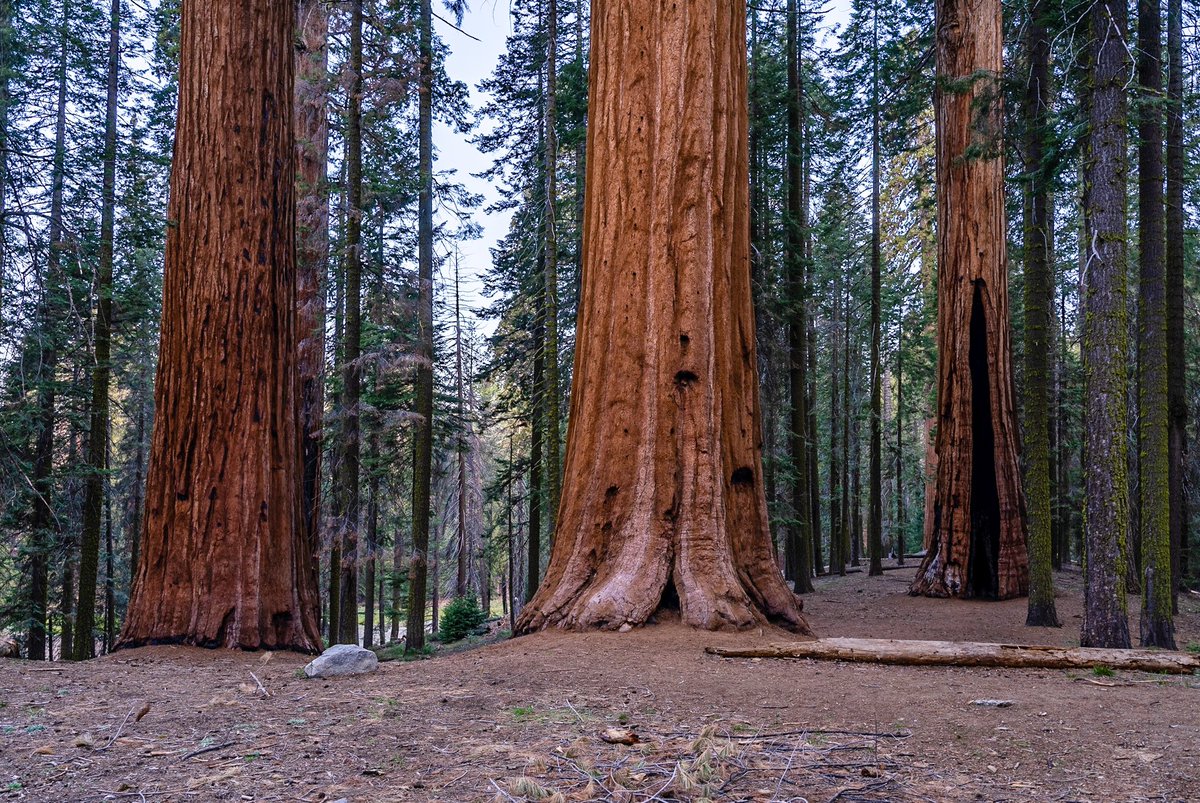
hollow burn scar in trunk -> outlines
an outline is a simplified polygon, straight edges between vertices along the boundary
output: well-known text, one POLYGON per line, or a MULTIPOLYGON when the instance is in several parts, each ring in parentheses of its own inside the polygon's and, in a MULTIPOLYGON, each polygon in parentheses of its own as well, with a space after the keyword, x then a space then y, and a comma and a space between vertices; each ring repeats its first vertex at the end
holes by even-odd
POLYGON ((988 333, 982 298, 983 281, 976 281, 970 325, 969 363, 971 376, 972 442, 971 511, 970 557, 967 594, 973 597, 995 598, 999 591, 1000 511, 995 465, 995 441, 993 428, 988 365, 988 333))

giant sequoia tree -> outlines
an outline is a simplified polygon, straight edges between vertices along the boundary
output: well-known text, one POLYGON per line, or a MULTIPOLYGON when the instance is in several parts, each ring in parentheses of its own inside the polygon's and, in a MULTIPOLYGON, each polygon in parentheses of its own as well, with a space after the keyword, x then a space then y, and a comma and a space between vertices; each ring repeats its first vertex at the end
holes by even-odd
POLYGON ((1002 155, 1002 14, 999 0, 939 0, 937 7, 937 87, 936 96, 938 195, 938 338, 937 459, 932 516, 926 521, 928 550, 911 588, 915 595, 1009 598, 1026 594, 1028 582, 1024 504, 1018 460, 1019 449, 1012 374, 1006 255, 1006 231, 1002 155))
POLYGON ((709 629, 747 627, 767 619, 806 633, 798 601, 785 584, 772 554, 763 486, 754 322, 750 291, 747 90, 744 0, 674 4, 624 0, 598 0, 592 7, 592 53, 581 305, 563 491, 551 559, 543 584, 516 622, 521 633, 549 627, 622 629, 644 623, 661 607, 677 605, 684 623, 709 629))
POLYGON ((160 353, 155 394, 156 411, 142 545, 121 646, 166 642, 247 648, 288 648, 311 652, 319 647, 315 586, 302 508, 295 263, 294 4, 183 1, 181 12, 179 110, 170 195, 160 353))

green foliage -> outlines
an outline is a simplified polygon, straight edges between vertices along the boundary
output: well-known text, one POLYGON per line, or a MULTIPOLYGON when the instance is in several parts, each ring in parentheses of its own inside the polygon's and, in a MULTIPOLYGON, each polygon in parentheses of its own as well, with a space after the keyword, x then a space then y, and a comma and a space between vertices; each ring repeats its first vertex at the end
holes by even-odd
POLYGON ((1114 670, 1106 666, 1097 666, 1092 669, 1094 675, 1098 677, 1113 677, 1115 674, 1114 670))
POLYGON ((438 638, 443 643, 451 643, 463 639, 486 620, 486 616, 473 596, 465 596, 453 599, 442 611, 438 638))

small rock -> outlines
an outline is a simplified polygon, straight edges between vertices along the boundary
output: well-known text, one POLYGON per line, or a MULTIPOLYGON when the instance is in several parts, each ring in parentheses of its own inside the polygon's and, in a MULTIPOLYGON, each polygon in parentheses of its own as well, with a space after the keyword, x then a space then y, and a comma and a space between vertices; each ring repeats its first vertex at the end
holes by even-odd
POLYGON ((374 652, 357 646, 344 644, 332 646, 304 668, 305 675, 310 678, 326 678, 371 673, 378 669, 378 658, 374 652))
POLYGON ((979 699, 975 700, 971 700, 969 704, 973 706, 989 708, 1007 708, 1014 705, 1014 701, 1010 700, 986 699, 979 699))

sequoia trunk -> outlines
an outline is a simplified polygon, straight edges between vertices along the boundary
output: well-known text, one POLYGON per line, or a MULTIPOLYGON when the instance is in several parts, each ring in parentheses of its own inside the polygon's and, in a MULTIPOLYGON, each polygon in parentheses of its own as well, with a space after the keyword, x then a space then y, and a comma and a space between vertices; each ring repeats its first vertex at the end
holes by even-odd
POLYGON ((939 0, 937 7, 937 90, 936 95, 938 198, 938 335, 937 468, 934 482, 931 543, 912 586, 911 593, 932 596, 967 596, 1005 599, 1025 595, 1028 585, 1024 502, 1018 463, 1019 445, 1014 406, 1007 279, 1002 132, 1002 36, 1001 3, 996 0, 939 0))
POLYGON ((294 3, 247 5, 184 0, 181 11, 180 99, 165 260, 163 312, 156 392, 156 410, 141 558, 119 647, 168 642, 240 648, 284 648, 310 652, 319 649, 316 591, 301 502, 296 313, 293 82, 294 3))
POLYGON ((636 0, 601 0, 593 5, 583 282, 563 497, 547 577, 516 623, 519 633, 550 627, 624 629, 644 623, 660 608, 677 605, 684 623, 709 629, 750 627, 767 620, 807 633, 797 598, 785 585, 772 552, 763 487, 754 323, 749 276, 747 89, 744 0, 723 0, 709 4, 649 4, 636 0))

